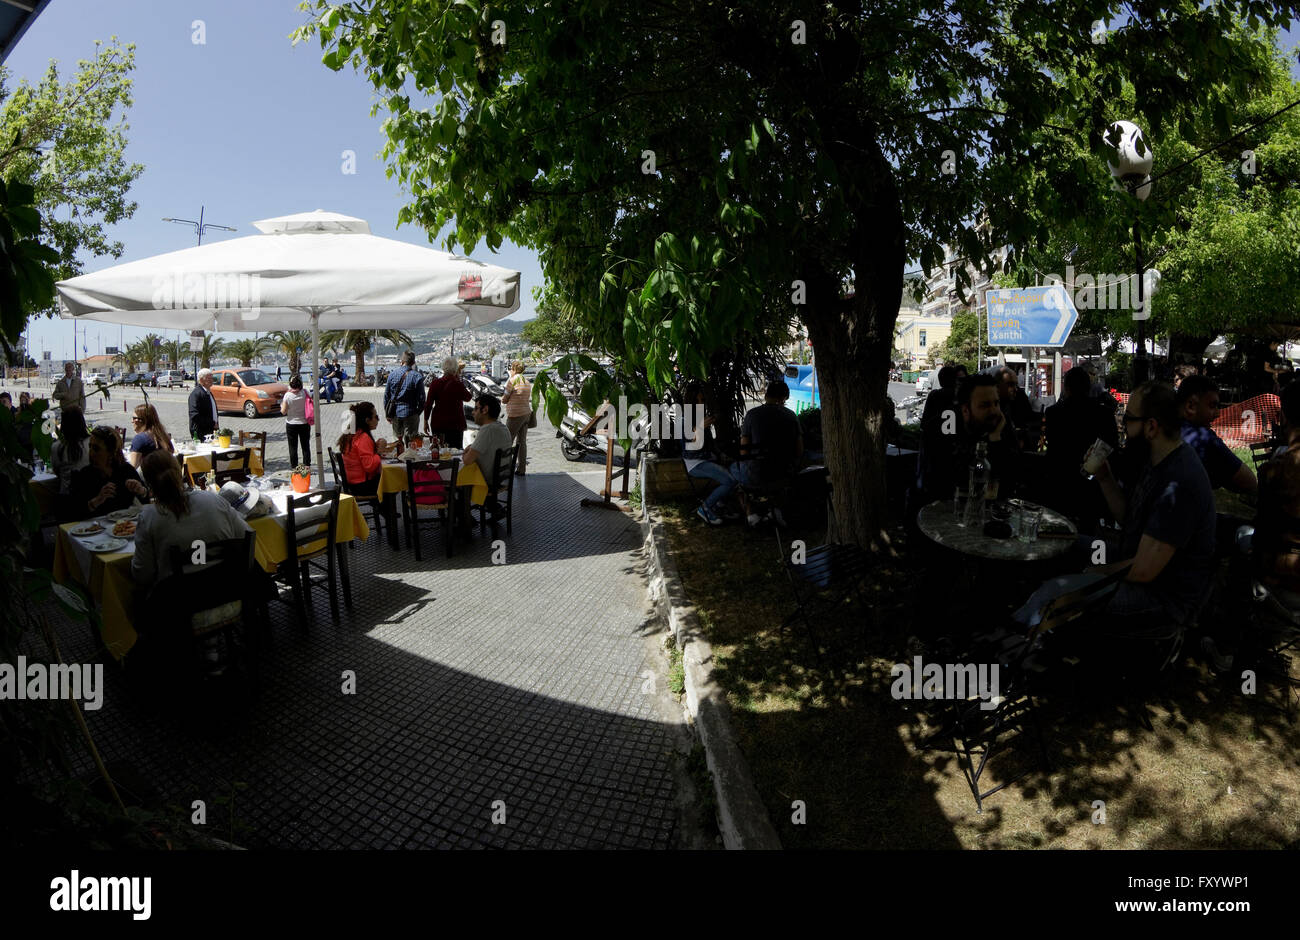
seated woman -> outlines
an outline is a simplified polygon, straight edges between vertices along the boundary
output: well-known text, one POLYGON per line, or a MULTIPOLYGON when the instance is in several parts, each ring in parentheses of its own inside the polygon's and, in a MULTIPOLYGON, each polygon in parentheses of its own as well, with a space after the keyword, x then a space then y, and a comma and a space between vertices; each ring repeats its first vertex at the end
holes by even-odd
POLYGON ((684 441, 683 459, 688 475, 695 478, 712 480, 719 483, 705 498, 697 513, 707 524, 722 525, 722 519, 717 515, 716 508, 736 487, 737 480, 726 468, 711 459, 717 453, 716 439, 713 429, 714 417, 705 413, 705 387, 703 383, 691 382, 683 393, 684 409, 691 409, 694 416, 694 439, 684 441))
POLYGON ((170 551, 174 546, 189 556, 195 539, 210 543, 243 537, 250 527, 233 507, 216 491, 186 490, 179 464, 169 452, 155 450, 143 460, 143 474, 154 499, 141 513, 137 521, 134 555, 132 559, 132 576, 137 583, 151 585, 171 574, 170 551))
POLYGON ((69 500, 69 518, 76 520, 89 518, 128 508, 136 502, 137 498, 148 499, 147 491, 135 470, 126 463, 121 451, 121 443, 115 430, 100 425, 91 431, 88 442, 89 464, 72 476, 69 500))
POLYGON ((132 467, 139 469, 144 458, 154 451, 161 450, 169 453, 173 452, 170 437, 163 426, 153 405, 141 404, 135 408, 132 419, 135 432, 131 442, 129 459, 132 467))
POLYGON ((363 401, 351 406, 355 430, 345 430, 337 442, 342 458, 349 491, 356 496, 370 496, 377 492, 382 466, 382 455, 392 449, 384 438, 375 441, 372 432, 379 424, 379 416, 373 402, 363 401))
POLYGON ((51 450, 51 462, 54 473, 59 477, 59 493, 63 496, 69 495, 73 473, 87 466, 89 461, 89 449, 87 445, 89 434, 82 410, 75 406, 69 406, 63 409, 58 439, 53 443, 51 450))

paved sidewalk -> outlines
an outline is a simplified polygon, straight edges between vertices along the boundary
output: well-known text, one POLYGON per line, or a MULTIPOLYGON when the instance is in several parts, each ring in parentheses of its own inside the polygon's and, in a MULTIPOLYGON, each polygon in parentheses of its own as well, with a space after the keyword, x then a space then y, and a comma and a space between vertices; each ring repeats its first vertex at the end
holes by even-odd
MULTIPOLYGON (((492 536, 458 544, 456 558, 447 559, 438 532, 425 530, 422 565, 405 545, 395 553, 374 534, 351 554, 355 610, 334 627, 323 591, 315 591, 315 620, 308 634, 299 630, 287 605, 272 605, 274 644, 264 659, 262 698, 243 717, 232 713, 216 731, 186 719, 192 702, 145 703, 110 665, 104 708, 86 715, 107 762, 129 768, 188 815, 193 800, 205 800, 210 834, 250 847, 357 848, 478 847, 669 847, 690 841, 678 819, 677 754, 690 743, 679 706, 666 694, 659 626, 650 619, 638 528, 625 514, 578 507, 578 500, 600 486, 600 474, 532 474, 517 481, 514 535, 502 534, 507 564, 492 565, 492 536), (341 694, 344 670, 356 671, 356 695, 341 694)), ((92 654, 84 629, 67 626, 61 631, 69 660, 92 654)))

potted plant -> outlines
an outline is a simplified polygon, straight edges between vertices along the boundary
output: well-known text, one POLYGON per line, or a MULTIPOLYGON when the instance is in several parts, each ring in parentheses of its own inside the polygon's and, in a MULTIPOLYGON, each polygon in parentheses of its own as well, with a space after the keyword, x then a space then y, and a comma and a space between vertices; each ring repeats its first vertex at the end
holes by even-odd
POLYGON ((223 448, 230 448, 234 432, 228 428, 220 428, 217 432, 217 437, 219 445, 223 448))
POLYGON ((308 492, 311 480, 311 467, 307 464, 300 464, 293 468, 291 479, 291 483, 295 492, 302 493, 308 492))

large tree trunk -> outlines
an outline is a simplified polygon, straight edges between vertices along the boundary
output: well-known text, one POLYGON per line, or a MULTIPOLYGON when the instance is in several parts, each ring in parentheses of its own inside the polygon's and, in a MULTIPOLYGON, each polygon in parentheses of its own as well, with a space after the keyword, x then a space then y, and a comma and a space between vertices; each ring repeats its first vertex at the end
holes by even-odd
POLYGON ((839 277, 819 260, 806 259, 808 303, 804 318, 813 347, 823 407, 822 431, 826 462, 833 487, 833 506, 839 538, 877 551, 892 550, 886 527, 888 519, 885 461, 885 427, 894 410, 888 395, 888 376, 905 267, 904 229, 900 200, 889 164, 868 128, 847 128, 843 138, 827 145, 854 199, 852 209, 855 222, 849 244, 855 294, 850 298, 840 297, 839 277))

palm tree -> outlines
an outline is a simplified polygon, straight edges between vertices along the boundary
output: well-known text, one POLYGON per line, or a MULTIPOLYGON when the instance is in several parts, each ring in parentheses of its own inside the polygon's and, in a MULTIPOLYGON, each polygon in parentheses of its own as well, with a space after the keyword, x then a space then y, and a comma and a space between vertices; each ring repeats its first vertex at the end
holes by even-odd
POLYGON ((241 361, 242 367, 250 367, 254 358, 259 358, 272 348, 273 340, 269 337, 259 337, 255 339, 241 339, 229 341, 225 344, 225 353, 241 361))
POLYGON ((414 345, 412 338, 402 330, 382 330, 372 331, 351 330, 347 331, 326 331, 321 334, 321 348, 336 347, 353 350, 356 356, 356 379, 359 380, 365 376, 364 355, 371 347, 372 337, 376 336, 395 346, 408 348, 414 345))
POLYGON ((142 363, 147 363, 150 354, 148 344, 143 340, 137 340, 126 348, 126 356, 130 364, 132 371, 142 363))
POLYGON ((275 351, 288 355, 290 377, 300 371, 302 362, 300 350, 310 350, 312 339, 311 331, 301 330, 297 331, 275 331, 267 335, 273 342, 275 351))
POLYGON ((213 333, 205 333, 202 346, 199 355, 200 363, 202 368, 211 368, 212 359, 222 355, 226 350, 226 341, 219 338, 213 333))
POLYGON ((164 341, 161 348, 166 355, 170 363, 170 368, 175 369, 180 369, 182 359, 188 351, 188 344, 174 339, 164 341))
POLYGON ((156 371, 164 340, 163 336, 153 333, 149 333, 140 341, 144 345, 142 361, 148 362, 148 371, 156 371))

